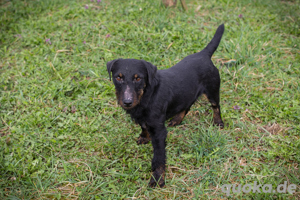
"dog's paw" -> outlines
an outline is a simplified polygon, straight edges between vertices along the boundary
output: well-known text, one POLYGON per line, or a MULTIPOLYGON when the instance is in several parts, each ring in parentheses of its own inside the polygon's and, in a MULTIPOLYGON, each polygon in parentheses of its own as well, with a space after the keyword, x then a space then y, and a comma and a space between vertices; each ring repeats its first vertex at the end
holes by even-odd
POLYGON ((159 186, 161 188, 165 186, 165 182, 163 178, 164 177, 160 177, 158 180, 160 181, 156 181, 156 179, 152 177, 149 183, 149 187, 156 188, 154 187, 159 186))
POLYGON ((214 117, 214 125, 217 126, 221 129, 225 128, 224 127, 224 124, 222 120, 218 118, 216 120, 214 117))
POLYGON ((214 124, 219 127, 221 129, 225 128, 224 127, 224 123, 221 121, 222 122, 218 122, 214 124))
POLYGON ((149 183, 149 186, 153 188, 157 186, 161 187, 160 188, 164 187, 165 183, 164 179, 165 173, 164 166, 162 166, 158 168, 153 172, 151 179, 149 183))
POLYGON ((141 137, 141 136, 137 139, 137 143, 138 145, 145 144, 149 143, 150 139, 151 138, 141 137))
POLYGON ((223 122, 219 124, 218 125, 222 130, 224 127, 224 123, 223 122))

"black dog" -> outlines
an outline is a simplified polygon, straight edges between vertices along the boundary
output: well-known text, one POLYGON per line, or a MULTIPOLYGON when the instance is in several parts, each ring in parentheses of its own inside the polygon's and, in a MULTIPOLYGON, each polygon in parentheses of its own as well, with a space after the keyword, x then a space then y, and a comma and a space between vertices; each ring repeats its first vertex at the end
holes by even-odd
POLYGON ((118 103, 130 114, 132 119, 141 126, 142 132, 137 142, 139 144, 147 144, 151 139, 154 151, 154 156, 152 162, 152 167, 153 175, 149 183, 150 187, 155 187, 157 183, 161 188, 165 184, 164 180, 166 157, 165 151, 167 132, 165 125, 165 121, 172 118, 168 126, 174 126, 180 124, 192 105, 198 98, 201 94, 205 94, 211 103, 213 110, 213 117, 214 123, 222 128, 224 125, 221 116, 219 102, 220 77, 217 69, 212 63, 211 58, 218 46, 222 37, 224 30, 224 26, 222 23, 218 28, 211 42, 200 52, 188 56, 171 68, 157 71, 157 68, 150 63, 143 60, 129 59, 118 59, 107 62, 107 68, 109 75, 112 73, 113 81, 115 86, 118 103))

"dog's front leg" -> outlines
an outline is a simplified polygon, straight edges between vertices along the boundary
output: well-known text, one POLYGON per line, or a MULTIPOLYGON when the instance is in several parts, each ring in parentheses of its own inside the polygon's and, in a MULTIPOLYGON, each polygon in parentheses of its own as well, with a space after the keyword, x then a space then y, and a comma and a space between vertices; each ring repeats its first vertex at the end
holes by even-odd
POLYGON ((152 169, 153 173, 150 181, 149 184, 150 187, 154 187, 158 184, 162 188, 165 184, 164 178, 165 174, 166 153, 165 146, 166 148, 166 143, 167 131, 164 125, 160 125, 162 126, 153 127, 149 127, 148 129, 150 133, 154 154, 152 162, 152 169))
POLYGON ((137 141, 138 146, 139 145, 142 144, 146 144, 150 141, 151 141, 150 135, 147 129, 147 127, 145 123, 143 122, 144 123, 140 123, 140 127, 141 125, 142 132, 139 137, 137 141))

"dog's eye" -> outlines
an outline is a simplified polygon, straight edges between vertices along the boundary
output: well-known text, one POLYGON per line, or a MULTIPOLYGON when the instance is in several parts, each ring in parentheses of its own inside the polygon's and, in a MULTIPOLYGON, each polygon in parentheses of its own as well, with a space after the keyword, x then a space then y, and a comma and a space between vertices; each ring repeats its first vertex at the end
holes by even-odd
POLYGON ((142 79, 138 77, 134 80, 137 82, 138 82, 142 79))
POLYGON ((121 81, 122 79, 122 78, 118 76, 116 79, 117 81, 121 81))

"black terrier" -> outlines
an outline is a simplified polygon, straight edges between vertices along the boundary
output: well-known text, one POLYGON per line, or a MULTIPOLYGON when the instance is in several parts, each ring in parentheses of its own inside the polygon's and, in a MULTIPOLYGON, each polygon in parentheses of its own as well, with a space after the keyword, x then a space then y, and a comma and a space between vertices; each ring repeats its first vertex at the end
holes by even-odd
POLYGON ((107 68, 110 78, 112 72, 113 81, 115 88, 118 102, 127 113, 130 114, 132 119, 141 126, 142 131, 137 142, 139 144, 146 144, 151 140, 153 146, 154 156, 152 162, 152 168, 153 174, 149 184, 152 188, 158 184, 162 188, 165 184, 164 177, 165 171, 166 155, 165 151, 167 132, 165 121, 172 118, 168 125, 173 126, 180 124, 184 117, 188 112, 191 107, 201 94, 205 94, 212 105, 213 111, 213 120, 216 125, 223 129, 224 124, 221 118, 219 99, 220 78, 218 70, 211 61, 212 56, 219 44, 224 31, 224 23, 218 27, 218 28, 213 38, 207 46, 200 52, 188 56, 171 68, 157 71, 157 67, 143 60, 129 59, 118 59, 107 62, 107 68))

